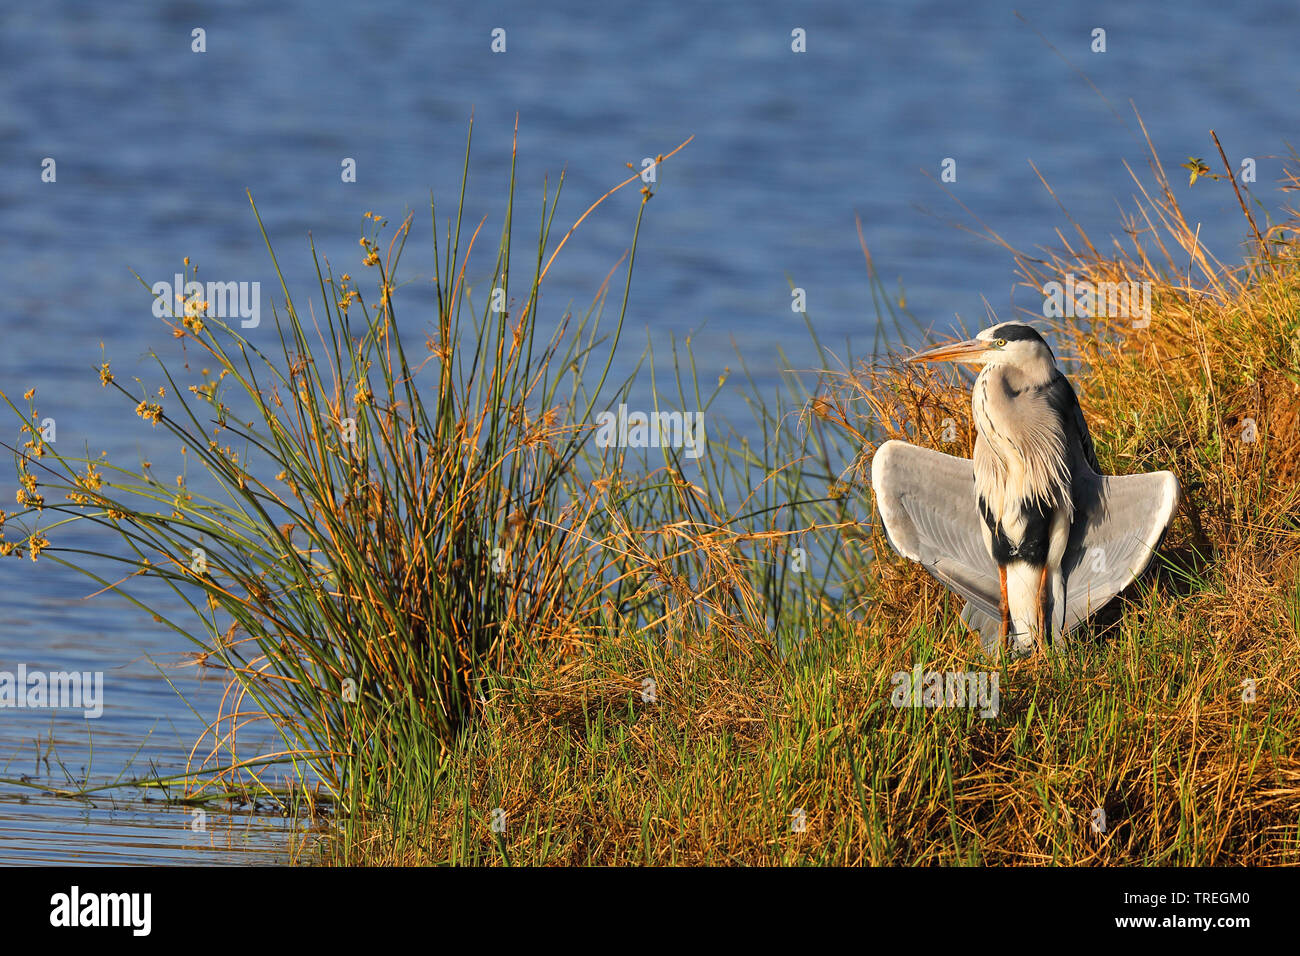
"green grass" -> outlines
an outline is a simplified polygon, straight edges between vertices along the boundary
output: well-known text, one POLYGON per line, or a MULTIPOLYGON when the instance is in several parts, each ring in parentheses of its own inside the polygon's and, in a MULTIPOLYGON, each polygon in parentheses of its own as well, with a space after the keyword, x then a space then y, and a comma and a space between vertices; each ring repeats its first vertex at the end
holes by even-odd
POLYGON ((889 705, 890 674, 919 664, 941 671, 986 668, 953 623, 892 634, 877 625, 830 621, 786 660, 721 663, 707 651, 672 654, 635 640, 606 642, 562 675, 547 672, 497 688, 476 729, 436 762, 435 783, 395 793, 387 810, 331 848, 331 859, 346 863, 551 864, 1176 864, 1295 863, 1300 857, 1295 744, 1300 718, 1288 691, 1238 658, 1217 652, 1213 641, 1166 608, 1156 620, 1130 621, 1107 645, 1058 660, 1012 665, 1002 674, 1001 714, 986 721, 967 708, 898 710, 889 705), (1242 672, 1260 673, 1260 697, 1244 704, 1238 678, 1242 672), (655 680, 655 700, 644 701, 640 688, 646 678, 655 680), (495 808, 504 810, 505 833, 491 832, 495 808), (1097 807, 1105 812, 1105 830, 1092 832, 1097 807))

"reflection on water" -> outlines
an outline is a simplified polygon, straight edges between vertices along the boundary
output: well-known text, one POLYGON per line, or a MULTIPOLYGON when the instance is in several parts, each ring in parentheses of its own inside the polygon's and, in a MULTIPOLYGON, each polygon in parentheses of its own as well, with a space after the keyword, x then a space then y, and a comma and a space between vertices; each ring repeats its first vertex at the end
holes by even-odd
MULTIPOLYGON (((218 678, 196 676, 195 668, 160 665, 162 673, 143 658, 118 663, 108 650, 94 666, 103 667, 104 717, 88 720, 74 713, 7 707, 0 709, 3 750, 0 761, 0 863, 152 864, 181 861, 190 864, 281 863, 288 861, 289 826, 268 801, 256 808, 220 800, 197 805, 169 801, 186 795, 181 783, 137 788, 130 783, 182 774, 203 726, 186 705, 203 714, 214 714, 224 686, 218 678), (77 791, 92 791, 77 797, 57 795, 77 791)), ((265 727, 241 737, 240 752, 268 746, 271 739, 265 727)), ((55 672, 69 665, 54 652, 43 662, 26 666, 29 673, 45 668, 55 672)), ((266 775, 267 782, 284 784, 282 772, 266 775)), ((198 757, 211 750, 211 737, 198 757)), ((0 669, 14 671, 7 662, 0 669)))
POLYGON ((41 795, 24 795, 7 787, 0 791, 0 864, 61 864, 110 865, 183 863, 188 865, 281 864, 288 860, 285 830, 263 815, 228 814, 207 810, 203 831, 194 830, 193 810, 156 804, 129 799, 128 793, 76 801, 41 795))

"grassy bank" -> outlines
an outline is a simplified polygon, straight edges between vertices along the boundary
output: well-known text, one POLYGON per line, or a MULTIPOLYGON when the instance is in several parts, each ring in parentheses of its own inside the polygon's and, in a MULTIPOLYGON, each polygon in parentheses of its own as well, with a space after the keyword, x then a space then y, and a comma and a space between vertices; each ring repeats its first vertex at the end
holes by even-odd
POLYGON ((1001 712, 985 720, 973 709, 891 707, 892 674, 914 670, 979 671, 992 667, 956 618, 961 604, 914 565, 896 558, 873 527, 865 465, 876 442, 895 436, 968 456, 973 442, 967 383, 902 365, 893 354, 828 380, 804 411, 864 447, 848 497, 866 538, 842 540, 840 548, 881 557, 864 569, 865 595, 799 621, 775 636, 786 653, 736 655, 704 630, 668 644, 623 631, 588 641, 571 657, 543 660, 494 686, 476 726, 439 756, 432 780, 393 793, 383 812, 341 833, 323 854, 331 862, 387 864, 1269 864, 1300 863, 1300 249, 1291 219, 1269 229, 1250 220, 1245 264, 1230 267, 1209 259, 1179 209, 1174 186, 1153 156, 1149 185, 1127 229, 1131 242, 1104 255, 1086 236, 1071 236, 1045 257, 1013 253, 1025 283, 1034 292, 1053 279, 1151 282, 1151 321, 1045 321, 1076 384, 1105 470, 1117 474, 1169 468, 1179 475, 1185 496, 1154 574, 1114 606, 1074 654, 1007 664, 1000 673, 1001 712))

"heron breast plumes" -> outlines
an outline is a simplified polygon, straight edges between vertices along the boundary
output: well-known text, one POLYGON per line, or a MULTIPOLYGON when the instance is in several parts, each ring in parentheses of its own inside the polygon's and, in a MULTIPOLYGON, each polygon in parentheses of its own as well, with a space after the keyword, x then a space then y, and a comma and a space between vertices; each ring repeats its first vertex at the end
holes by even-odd
POLYGON ((996 518, 1013 524, 1021 510, 1073 510, 1066 438, 1060 417, 1051 404, 1047 384, 1015 383, 1005 367, 991 366, 981 371, 972 394, 972 408, 977 434, 974 456, 976 493, 996 518))

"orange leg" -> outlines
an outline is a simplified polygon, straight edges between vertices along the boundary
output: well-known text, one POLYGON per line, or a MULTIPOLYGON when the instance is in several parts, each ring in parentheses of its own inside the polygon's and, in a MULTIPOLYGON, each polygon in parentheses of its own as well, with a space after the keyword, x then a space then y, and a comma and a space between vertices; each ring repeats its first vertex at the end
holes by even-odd
POLYGON ((1009 636, 1011 624, 1007 586, 1007 574, 1005 566, 999 565, 1000 601, 1001 624, 999 637, 1001 642, 1005 642, 1009 636))
POLYGON ((1041 574, 1038 592, 1038 628, 1039 638, 1045 650, 1051 638, 1047 611, 1049 582, 1048 567, 1045 563, 1041 574))

